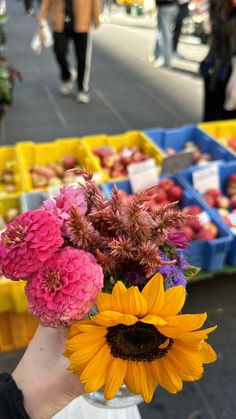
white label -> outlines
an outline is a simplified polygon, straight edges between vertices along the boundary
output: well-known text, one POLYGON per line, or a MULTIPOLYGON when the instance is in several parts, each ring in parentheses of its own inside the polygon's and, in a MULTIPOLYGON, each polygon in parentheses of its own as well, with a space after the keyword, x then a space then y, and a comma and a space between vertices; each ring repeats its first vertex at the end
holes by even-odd
POLYGON ((143 162, 131 164, 127 167, 132 190, 135 193, 141 190, 149 187, 154 185, 158 183, 158 179, 157 175, 158 171, 154 157, 143 162))
POLYGON ((194 189, 195 189, 202 194, 206 192, 208 190, 213 188, 216 189, 220 189, 219 169, 218 165, 212 165, 202 169, 198 170, 194 172, 193 172, 192 176, 193 184, 194 189))
POLYGON ((200 220, 201 224, 206 224, 210 222, 211 220, 207 212, 206 211, 202 211, 199 215, 198 213, 199 222, 200 220))

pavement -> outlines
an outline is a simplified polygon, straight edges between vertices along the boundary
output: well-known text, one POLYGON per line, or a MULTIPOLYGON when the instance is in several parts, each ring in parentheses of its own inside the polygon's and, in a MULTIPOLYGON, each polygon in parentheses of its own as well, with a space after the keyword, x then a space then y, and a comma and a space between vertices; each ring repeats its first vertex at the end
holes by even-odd
MULTIPOLYGON (((0 128, 0 145, 13 144, 19 141, 32 140, 37 142, 51 140, 61 137, 68 137, 102 133, 113 134, 132 129, 142 129, 154 127, 172 127, 187 123, 196 123, 201 120, 202 102, 202 83, 197 74, 198 63, 206 53, 208 47, 187 42, 183 38, 179 50, 185 56, 185 60, 175 61, 173 70, 155 69, 149 64, 148 59, 155 30, 155 18, 138 18, 128 17, 119 12, 113 14, 111 23, 104 24, 100 30, 92 35, 94 42, 91 81, 91 103, 87 105, 76 104, 74 95, 64 98, 58 92, 58 72, 51 50, 44 50, 41 56, 35 56, 30 47, 30 43, 36 29, 36 21, 24 15, 22 4, 15 0, 8 0, 7 5, 10 16, 7 26, 8 34, 8 57, 22 72, 24 80, 15 86, 14 103, 0 128)), ((209 315, 207 326, 218 324, 218 329, 210 336, 210 342, 218 352, 218 361, 214 364, 207 366, 202 380, 195 383, 185 383, 183 391, 176 395, 170 395, 159 387, 152 403, 148 405, 142 404, 140 410, 143 419, 236 419, 236 365, 235 358, 236 336, 235 332, 236 312, 235 298, 236 292, 236 275, 219 275, 210 279, 189 285, 185 313, 194 313, 207 311, 209 315)), ((12 371, 22 355, 23 350, 0 355, 0 371, 12 371)))

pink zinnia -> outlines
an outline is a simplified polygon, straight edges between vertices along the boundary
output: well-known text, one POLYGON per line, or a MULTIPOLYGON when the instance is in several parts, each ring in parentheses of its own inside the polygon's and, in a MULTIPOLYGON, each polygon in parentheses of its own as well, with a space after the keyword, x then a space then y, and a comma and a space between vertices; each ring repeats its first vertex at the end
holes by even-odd
POLYGON ((87 252, 69 247, 60 250, 49 260, 44 265, 27 283, 26 289, 29 305, 29 311, 38 317, 44 326, 57 327, 61 325, 66 326, 71 324, 75 321, 84 318, 94 304, 97 295, 103 286, 103 272, 101 267, 97 263, 93 255, 87 252))
POLYGON ((189 241, 188 241, 184 232, 179 230, 177 232, 177 230, 168 234, 167 241, 168 244, 169 242, 172 246, 173 245, 178 249, 182 249, 186 248, 189 244, 189 241))
POLYGON ((50 212, 38 209, 29 211, 18 216, 13 222, 8 225, 6 230, 1 234, 0 249, 0 268, 3 274, 7 277, 15 280, 26 279, 40 268, 53 254, 63 243, 58 219, 50 212))
POLYGON ((76 207, 79 214, 85 215, 87 211, 87 205, 84 192, 82 188, 66 185, 60 189, 60 194, 52 199, 44 201, 43 206, 45 209, 52 212, 58 217, 60 221, 63 234, 66 234, 66 223, 70 218, 70 212, 72 207, 76 207))

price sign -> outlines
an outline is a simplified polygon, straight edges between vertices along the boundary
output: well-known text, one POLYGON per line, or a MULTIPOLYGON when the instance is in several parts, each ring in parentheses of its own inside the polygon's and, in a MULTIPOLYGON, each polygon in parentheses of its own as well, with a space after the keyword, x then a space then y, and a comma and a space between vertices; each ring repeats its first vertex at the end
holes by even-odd
POLYGON ((141 190, 149 187, 154 185, 158 183, 158 169, 156 165, 155 159, 151 158, 143 162, 131 164, 127 167, 132 190, 135 193, 141 190))
POLYGON ((218 189, 220 189, 220 184, 219 169, 218 165, 211 165, 207 167, 193 172, 192 177, 194 189, 195 189, 202 194, 203 194, 208 190, 211 188, 218 189))
POLYGON ((176 173, 180 171, 185 169, 191 165, 193 161, 192 156, 192 152, 186 152, 182 153, 179 153, 172 156, 166 157, 163 162, 162 174, 169 173, 176 173))

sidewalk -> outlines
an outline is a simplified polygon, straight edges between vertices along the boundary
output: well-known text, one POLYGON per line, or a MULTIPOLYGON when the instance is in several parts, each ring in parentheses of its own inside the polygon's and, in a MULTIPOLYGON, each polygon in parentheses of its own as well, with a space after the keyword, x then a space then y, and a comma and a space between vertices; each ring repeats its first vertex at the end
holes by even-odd
MULTIPOLYGON (((9 0, 8 9, 10 17, 7 27, 9 40, 7 55, 11 60, 22 72, 24 79, 22 83, 16 85, 14 104, 1 127, 0 138, 0 144, 8 144, 26 140, 42 141, 51 140, 58 137, 79 136, 104 132, 109 134, 123 132, 129 129, 141 129, 160 126, 172 127, 185 123, 191 123, 199 121, 201 117, 202 85, 196 73, 198 64, 192 61, 184 61, 176 63, 173 71, 153 68, 148 61, 148 57, 155 30, 149 27, 143 28, 138 27, 139 19, 114 16, 114 24, 104 24, 98 32, 93 34, 94 46, 91 85, 92 102, 85 106, 76 104, 74 96, 62 97, 58 91, 58 70, 51 50, 44 50, 41 56, 35 56, 30 47, 30 43, 36 29, 36 23, 34 19, 27 18, 24 13, 22 3, 15 0, 9 0), (132 20, 136 24, 126 26, 132 20)), ((182 44, 180 50, 189 59, 197 61, 205 54, 205 46, 191 46, 182 44)))

